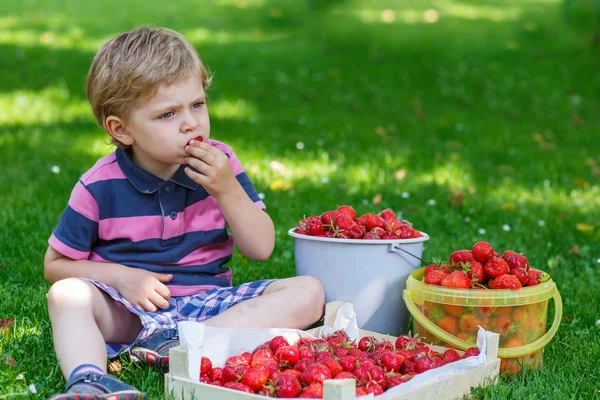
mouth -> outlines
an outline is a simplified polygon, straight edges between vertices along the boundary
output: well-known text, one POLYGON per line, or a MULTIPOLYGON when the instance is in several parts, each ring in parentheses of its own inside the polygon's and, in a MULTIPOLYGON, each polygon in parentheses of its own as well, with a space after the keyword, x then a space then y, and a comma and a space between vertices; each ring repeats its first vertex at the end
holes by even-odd
MULTIPOLYGON (((198 137, 191 139, 190 142, 193 140, 201 142, 203 142, 203 138, 202 136, 198 136, 198 137)), ((188 143, 189 145, 189 142, 188 143)))

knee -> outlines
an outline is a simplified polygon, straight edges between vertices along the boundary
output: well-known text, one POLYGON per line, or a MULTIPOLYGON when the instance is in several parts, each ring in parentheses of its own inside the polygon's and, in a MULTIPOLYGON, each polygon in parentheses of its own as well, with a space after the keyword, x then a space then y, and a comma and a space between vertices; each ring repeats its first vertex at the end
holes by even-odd
POLYGON ((313 320, 313 322, 319 320, 322 316, 324 312, 325 300, 325 292, 322 283, 317 278, 310 276, 297 276, 299 286, 302 291, 302 297, 305 301, 307 311, 313 320))
POLYGON ((79 278, 68 278, 55 282, 50 288, 47 295, 48 307, 50 311, 61 308, 75 305, 78 306, 83 306, 90 304, 93 296, 92 286, 90 283, 79 278))

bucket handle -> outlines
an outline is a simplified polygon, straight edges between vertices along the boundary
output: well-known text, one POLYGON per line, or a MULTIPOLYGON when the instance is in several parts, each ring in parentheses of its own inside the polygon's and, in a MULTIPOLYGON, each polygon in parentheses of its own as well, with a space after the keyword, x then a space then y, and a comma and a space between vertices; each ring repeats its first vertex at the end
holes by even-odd
MULTIPOLYGON (((533 353, 543 348, 549 343, 556 333, 559 327, 562 316, 562 300, 559 291, 554 284, 554 293, 553 297, 555 304, 555 311, 553 324, 549 330, 539 339, 527 345, 511 348, 499 348, 498 353, 498 358, 514 358, 533 353)), ((410 290, 406 289, 403 292, 403 296, 406 306, 413 317, 426 329, 441 340, 453 346, 458 349, 465 350, 474 346, 474 344, 458 338, 450 334, 437 326, 422 313, 414 303, 410 290)))
POLYGON ((408 251, 402 248, 402 245, 401 245, 397 243, 391 243, 389 247, 389 251, 394 252, 402 251, 403 252, 415 258, 420 261, 423 265, 424 265, 428 264, 420 258, 408 251))

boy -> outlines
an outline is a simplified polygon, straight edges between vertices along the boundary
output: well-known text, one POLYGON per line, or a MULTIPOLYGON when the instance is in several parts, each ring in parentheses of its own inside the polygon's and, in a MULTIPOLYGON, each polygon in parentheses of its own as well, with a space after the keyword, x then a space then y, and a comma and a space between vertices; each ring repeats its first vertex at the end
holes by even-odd
POLYGON ((176 324, 178 320, 195 320, 219 327, 282 327, 303 329, 321 318, 324 308, 324 289, 316 279, 304 276, 278 280, 264 280, 231 287, 231 269, 222 266, 231 259, 234 242, 245 256, 255 260, 267 260, 274 248, 274 226, 234 152, 225 144, 209 139, 210 128, 205 91, 211 81, 194 47, 179 34, 171 30, 143 27, 122 34, 106 43, 95 56, 87 78, 87 95, 98 122, 112 138, 116 151, 100 160, 80 178, 50 239, 44 262, 45 278, 52 285, 47 295, 55 349, 67 386, 66 393, 52 399, 144 399, 146 395, 106 373, 106 359, 126 351, 159 365, 168 365, 168 349, 177 343, 176 324))

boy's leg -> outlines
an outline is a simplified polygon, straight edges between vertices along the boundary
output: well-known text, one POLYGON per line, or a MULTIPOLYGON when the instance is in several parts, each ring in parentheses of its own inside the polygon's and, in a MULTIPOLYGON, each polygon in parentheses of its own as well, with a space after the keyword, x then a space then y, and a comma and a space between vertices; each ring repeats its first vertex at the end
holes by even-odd
POLYGON ((91 283, 78 278, 70 278, 54 283, 47 294, 49 314, 52 326, 55 351, 64 377, 68 380, 73 370, 80 365, 89 364, 96 365, 106 372, 107 358, 106 343, 130 343, 134 341, 142 328, 140 319, 91 283))
POLYGON ((270 284, 260 296, 241 302, 214 317, 204 321, 205 325, 228 328, 266 328, 270 327, 304 329, 320 319, 324 313, 325 299, 324 290, 320 281, 313 277, 307 276, 298 276, 291 278, 278 280, 270 284))

